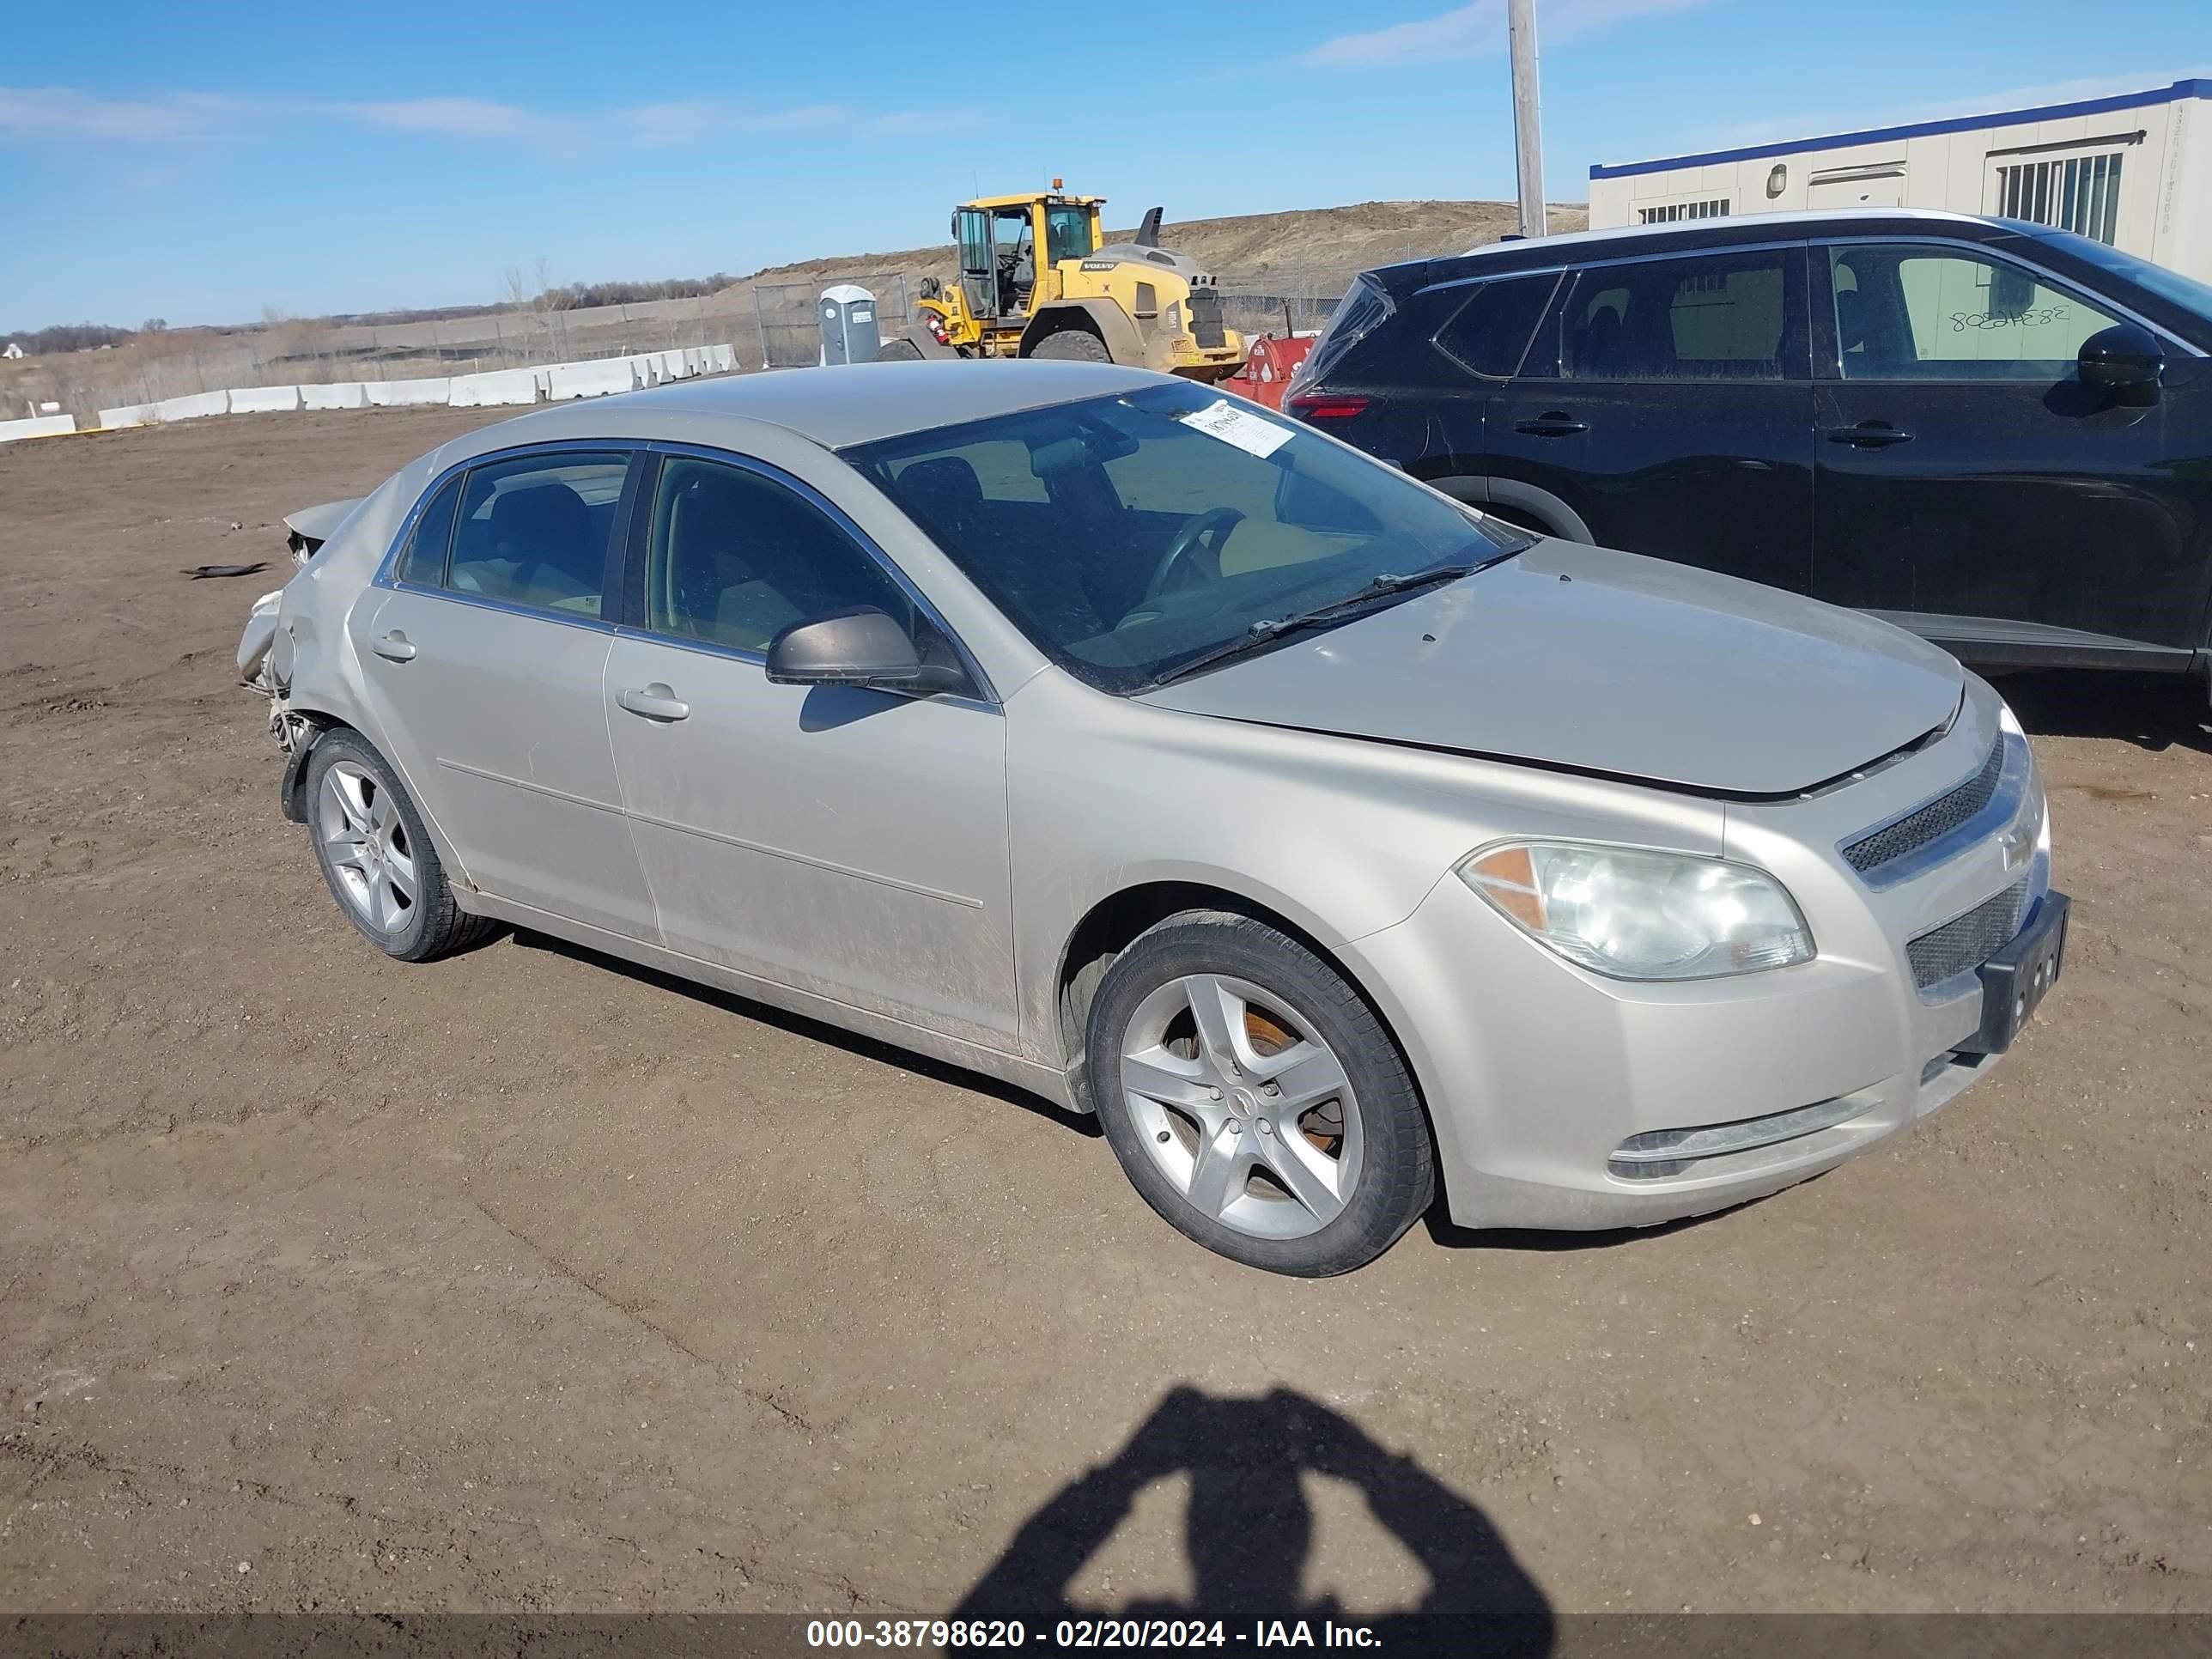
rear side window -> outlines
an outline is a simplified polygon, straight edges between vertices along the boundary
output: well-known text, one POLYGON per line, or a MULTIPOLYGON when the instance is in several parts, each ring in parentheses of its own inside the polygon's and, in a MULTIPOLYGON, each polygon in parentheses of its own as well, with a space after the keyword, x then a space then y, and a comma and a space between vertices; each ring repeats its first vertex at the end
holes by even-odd
POLYGON ((1808 372, 1802 312, 1790 278, 1796 257, 1788 250, 1758 250, 1594 268, 1579 273, 1562 318, 1561 372, 1569 379, 1593 380, 1725 380, 1801 379, 1808 372))
POLYGON ((397 574, 400 580, 436 586, 445 584, 447 562, 463 480, 458 474, 447 483, 421 514, 401 557, 397 574))
POLYGON ((1435 337, 1438 349, 1462 367, 1485 378, 1508 379, 1519 372, 1529 343, 1550 302, 1560 279, 1557 272, 1500 279, 1480 284, 1435 337))
POLYGON ((446 586, 456 592, 556 612, 593 617, 601 616, 607 549, 628 465, 627 456, 562 452, 489 464, 470 471, 462 493, 446 586))

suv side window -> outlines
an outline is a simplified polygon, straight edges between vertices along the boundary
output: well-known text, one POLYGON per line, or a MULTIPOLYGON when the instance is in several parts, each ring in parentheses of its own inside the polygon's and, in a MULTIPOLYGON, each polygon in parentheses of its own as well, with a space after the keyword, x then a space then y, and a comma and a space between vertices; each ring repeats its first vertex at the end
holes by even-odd
POLYGON ((434 586, 445 586, 447 560, 464 477, 459 474, 446 483, 419 516, 395 571, 398 580, 434 586))
POLYGON ((664 462, 654 501, 646 571, 646 616, 653 632, 763 654, 778 631, 794 623, 863 605, 882 610, 913 630, 918 617, 905 592, 871 554, 822 511, 793 489, 750 469, 672 456, 664 462))
POLYGON ((1832 246, 1825 249, 1835 315, 1838 366, 1844 379, 1939 381, 2023 380, 2048 383, 2075 378, 2080 345, 2118 319, 2065 291, 2045 285, 2027 268, 1971 250, 1906 243, 1832 246))
POLYGON ((1434 337, 1437 347, 1452 360, 1477 375, 1491 379, 1510 379, 1520 371, 1530 342, 1561 278, 1557 271, 1500 278, 1480 283, 1434 337))
POLYGON ((446 586, 453 592, 558 613, 597 618, 602 614, 607 550, 629 459, 624 454, 561 452, 489 463, 469 471, 461 495, 446 586))
POLYGON ((1791 249, 1759 249, 1595 267, 1578 273, 1562 315, 1561 373, 1568 379, 1591 380, 1771 380, 1804 378, 1808 371, 1802 313, 1792 275, 1802 267, 1791 249))

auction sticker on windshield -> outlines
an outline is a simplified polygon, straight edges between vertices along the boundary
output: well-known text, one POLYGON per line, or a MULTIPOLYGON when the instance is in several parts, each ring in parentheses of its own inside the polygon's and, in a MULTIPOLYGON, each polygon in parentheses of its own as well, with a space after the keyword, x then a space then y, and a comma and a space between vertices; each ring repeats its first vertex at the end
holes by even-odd
POLYGON ((1220 399, 1209 407, 1182 416, 1184 423, 1262 459, 1271 455, 1294 435, 1291 430, 1278 426, 1227 399, 1220 399))

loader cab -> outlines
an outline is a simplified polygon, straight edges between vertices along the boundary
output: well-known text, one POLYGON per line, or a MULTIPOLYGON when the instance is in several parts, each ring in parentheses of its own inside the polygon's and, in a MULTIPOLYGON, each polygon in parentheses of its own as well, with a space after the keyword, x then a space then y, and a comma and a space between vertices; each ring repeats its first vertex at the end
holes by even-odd
POLYGON ((1048 271, 1061 260, 1086 258, 1099 245, 1098 199, 1054 196, 984 198, 954 210, 952 235, 959 254, 962 284, 969 309, 979 319, 1018 319, 1028 312, 1042 271, 1048 271))

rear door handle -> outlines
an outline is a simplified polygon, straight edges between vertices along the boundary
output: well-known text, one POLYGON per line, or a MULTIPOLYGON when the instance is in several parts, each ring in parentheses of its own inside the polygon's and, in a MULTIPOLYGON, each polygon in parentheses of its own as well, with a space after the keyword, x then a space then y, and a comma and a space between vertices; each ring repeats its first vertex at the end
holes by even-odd
POLYGON ((1829 441, 1865 448, 1879 448, 1910 441, 1914 435, 1911 431, 1893 426, 1887 422, 1869 421, 1855 425, 1829 428, 1826 434, 1829 441))
POLYGON ((416 647, 408 640, 403 632, 394 629, 374 640, 371 647, 377 655, 395 662, 406 662, 416 655, 416 647))
POLYGON ((676 697, 671 687, 664 683, 654 682, 641 689, 623 689, 617 693, 617 702, 625 710, 646 719, 665 723, 679 721, 687 718, 690 711, 689 703, 676 697))
POLYGON ((1563 411, 1548 411, 1538 416, 1517 423, 1515 429, 1523 434, 1552 437, 1577 434, 1588 430, 1588 424, 1563 411))

